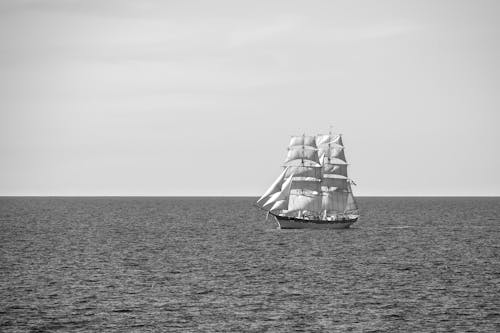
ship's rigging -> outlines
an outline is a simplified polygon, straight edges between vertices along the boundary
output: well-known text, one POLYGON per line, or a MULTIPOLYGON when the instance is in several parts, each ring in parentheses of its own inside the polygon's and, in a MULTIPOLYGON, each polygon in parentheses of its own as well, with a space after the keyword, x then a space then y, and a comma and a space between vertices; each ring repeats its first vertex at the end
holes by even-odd
POLYGON ((330 133, 314 136, 305 135, 291 137, 286 158, 284 162, 284 169, 275 181, 257 202, 259 206, 273 214, 291 217, 308 217, 321 220, 338 220, 348 215, 357 217, 358 211, 357 204, 352 192, 352 182, 347 173, 348 164, 345 155, 345 148, 340 134, 335 135, 330 133))

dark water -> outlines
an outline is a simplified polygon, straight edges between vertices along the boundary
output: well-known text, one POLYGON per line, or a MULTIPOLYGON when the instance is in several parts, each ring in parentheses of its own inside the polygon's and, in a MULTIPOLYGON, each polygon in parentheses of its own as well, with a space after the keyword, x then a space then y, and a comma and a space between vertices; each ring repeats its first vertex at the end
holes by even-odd
POLYGON ((272 332, 314 331, 413 332, 500 332, 500 198, 360 198, 363 218, 349 230, 313 231, 277 231, 273 222, 264 220, 264 214, 252 206, 254 198, 0 198, 0 331, 5 332, 272 332))

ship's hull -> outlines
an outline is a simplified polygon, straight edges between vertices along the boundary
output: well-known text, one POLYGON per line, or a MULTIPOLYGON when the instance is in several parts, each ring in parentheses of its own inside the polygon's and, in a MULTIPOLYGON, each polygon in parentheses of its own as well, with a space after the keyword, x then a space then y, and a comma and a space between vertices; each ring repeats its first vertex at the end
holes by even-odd
POLYGON ((278 224, 280 229, 344 229, 348 228, 357 221, 358 217, 347 217, 341 220, 331 221, 321 220, 307 219, 303 219, 295 217, 290 217, 277 215, 273 215, 275 219, 278 224))

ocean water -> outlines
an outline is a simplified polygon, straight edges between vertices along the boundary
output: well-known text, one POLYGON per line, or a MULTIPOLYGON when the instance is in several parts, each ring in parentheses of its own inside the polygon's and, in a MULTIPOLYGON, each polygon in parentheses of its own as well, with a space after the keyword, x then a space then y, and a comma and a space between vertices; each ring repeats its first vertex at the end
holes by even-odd
POLYGON ((500 198, 358 198, 363 217, 349 230, 276 230, 275 222, 265 220, 265 213, 252 206, 255 198, 0 198, 0 332, 358 332, 500 332, 500 198))

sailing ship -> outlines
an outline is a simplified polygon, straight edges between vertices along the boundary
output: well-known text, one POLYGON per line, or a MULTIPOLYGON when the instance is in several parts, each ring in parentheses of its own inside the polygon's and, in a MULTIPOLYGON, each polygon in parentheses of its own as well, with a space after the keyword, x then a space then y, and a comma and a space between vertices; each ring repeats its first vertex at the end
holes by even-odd
POLYGON ((358 220, 359 214, 357 204, 352 191, 352 185, 356 184, 348 177, 347 170, 348 165, 341 134, 330 134, 292 136, 289 145, 282 172, 275 181, 257 202, 257 206, 267 211, 276 221, 280 229, 339 229, 348 228, 358 220))

